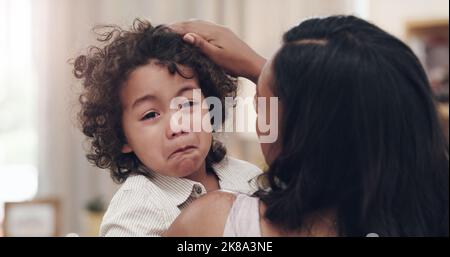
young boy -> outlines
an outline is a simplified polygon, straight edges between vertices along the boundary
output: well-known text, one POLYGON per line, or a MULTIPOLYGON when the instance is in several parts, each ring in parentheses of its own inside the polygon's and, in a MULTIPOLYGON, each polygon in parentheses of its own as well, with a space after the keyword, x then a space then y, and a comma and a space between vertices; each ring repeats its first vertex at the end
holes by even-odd
MULTIPOLYGON (((203 194, 220 189, 250 193, 256 189, 248 182, 262 172, 257 167, 249 163, 226 156, 226 150, 222 144, 214 140, 209 130, 192 131, 192 126, 178 126, 171 124, 171 119, 176 111, 170 108, 171 101, 178 96, 188 100, 181 104, 179 110, 190 113, 201 112, 199 117, 208 116, 209 109, 193 108, 201 103, 194 96, 194 90, 201 90, 201 101, 207 97, 218 97, 223 106, 225 97, 236 95, 236 81, 208 59, 197 49, 183 42, 182 37, 162 26, 153 27, 146 21, 136 20, 131 30, 126 30, 116 27, 105 27, 109 30, 97 40, 107 44, 102 47, 91 47, 87 54, 76 57, 74 64, 74 75, 83 81, 84 91, 80 97, 81 109, 79 116, 83 132, 90 140, 90 151, 87 155, 88 160, 103 169, 109 169, 114 182, 123 184, 113 198, 103 219, 100 231, 100 236, 161 236, 184 207, 203 194)), ((202 122, 193 118, 190 123, 202 122)))

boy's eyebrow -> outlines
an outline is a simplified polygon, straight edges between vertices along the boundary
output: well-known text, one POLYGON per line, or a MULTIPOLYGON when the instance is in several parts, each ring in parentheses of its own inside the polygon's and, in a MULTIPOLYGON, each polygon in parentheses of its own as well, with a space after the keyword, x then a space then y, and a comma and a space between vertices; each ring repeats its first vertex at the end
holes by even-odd
POLYGON ((136 107, 144 102, 149 101, 151 101, 155 99, 156 97, 152 95, 148 94, 146 95, 145 95, 135 100, 131 107, 131 109, 137 108, 136 107))
MULTIPOLYGON (((155 100, 157 97, 153 95, 149 94, 147 94, 135 100, 131 107, 131 109, 133 109, 144 102, 149 101, 155 100)), ((190 90, 195 89, 195 86, 193 85, 185 85, 177 92, 176 96, 180 96, 182 94, 186 91, 190 90)))
POLYGON ((181 95, 186 91, 192 90, 197 88, 192 84, 187 84, 185 85, 179 90, 178 91, 176 95, 176 96, 180 96, 181 95))

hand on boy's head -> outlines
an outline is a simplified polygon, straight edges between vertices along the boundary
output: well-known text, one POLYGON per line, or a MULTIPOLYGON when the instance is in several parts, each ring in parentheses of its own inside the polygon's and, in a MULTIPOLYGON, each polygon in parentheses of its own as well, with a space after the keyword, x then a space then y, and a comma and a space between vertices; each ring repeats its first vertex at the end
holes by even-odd
POLYGON ((226 70, 232 75, 245 77, 256 83, 257 79, 266 60, 252 49, 233 32, 229 28, 209 22, 197 20, 174 23, 169 25, 172 30, 182 35, 185 41, 198 47, 212 60, 217 64, 226 70))

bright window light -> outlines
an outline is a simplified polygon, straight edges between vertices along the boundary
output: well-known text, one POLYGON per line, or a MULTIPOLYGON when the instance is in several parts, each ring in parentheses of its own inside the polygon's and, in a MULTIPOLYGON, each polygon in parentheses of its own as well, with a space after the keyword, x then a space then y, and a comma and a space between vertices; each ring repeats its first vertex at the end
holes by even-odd
POLYGON ((36 194, 38 187, 37 155, 37 90, 32 65, 32 31, 31 0, 0 0, 0 224, 3 219, 3 203, 31 200, 36 194))

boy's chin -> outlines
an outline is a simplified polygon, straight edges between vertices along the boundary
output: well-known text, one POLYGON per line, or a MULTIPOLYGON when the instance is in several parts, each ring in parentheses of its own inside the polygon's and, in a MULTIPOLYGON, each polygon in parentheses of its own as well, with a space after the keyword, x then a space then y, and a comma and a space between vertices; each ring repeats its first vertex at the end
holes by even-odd
POLYGON ((199 170, 202 164, 202 162, 196 158, 184 158, 180 160, 179 160, 171 166, 173 167, 171 172, 174 176, 179 177, 186 177, 191 175, 199 170))

